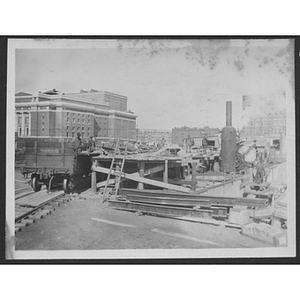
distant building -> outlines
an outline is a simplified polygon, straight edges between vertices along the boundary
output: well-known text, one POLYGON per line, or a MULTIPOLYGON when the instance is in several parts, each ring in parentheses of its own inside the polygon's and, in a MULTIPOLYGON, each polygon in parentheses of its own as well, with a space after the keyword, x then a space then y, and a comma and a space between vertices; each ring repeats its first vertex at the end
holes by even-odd
POLYGON ((284 140, 286 136, 286 110, 280 110, 276 111, 270 111, 267 115, 263 116, 252 117, 246 126, 244 126, 240 132, 240 136, 242 140, 249 141, 255 141, 253 140, 262 141, 267 141, 273 143, 273 142, 277 143, 280 139, 284 140))
POLYGON ((127 97, 109 92, 93 90, 89 92, 83 91, 76 93, 61 94, 54 89, 46 92, 40 92, 36 95, 22 92, 15 94, 15 130, 18 137, 71 138, 75 136, 77 132, 80 132, 83 138, 91 136, 106 138, 116 138, 116 137, 133 140, 136 139, 136 116, 131 111, 127 111, 127 97))
POLYGON ((170 130, 154 129, 138 129, 137 131, 138 141, 142 142, 151 143, 157 143, 161 141, 162 141, 163 138, 167 144, 168 142, 170 145, 172 141, 171 137, 172 135, 172 131, 170 130))
POLYGON ((246 125, 240 130, 240 139, 247 141, 268 142, 272 145, 284 144, 284 142, 286 135, 286 109, 278 109, 276 103, 283 105, 286 101, 286 94, 284 90, 283 91, 274 93, 264 94, 260 94, 242 95, 242 115, 247 121, 246 125))
POLYGON ((176 127, 172 129, 172 143, 175 144, 182 146, 184 142, 184 139, 188 137, 189 134, 191 138, 201 138, 205 136, 209 136, 218 135, 221 131, 217 128, 211 128, 207 126, 203 128, 195 128, 197 127, 192 128, 184 126, 179 128, 176 127))

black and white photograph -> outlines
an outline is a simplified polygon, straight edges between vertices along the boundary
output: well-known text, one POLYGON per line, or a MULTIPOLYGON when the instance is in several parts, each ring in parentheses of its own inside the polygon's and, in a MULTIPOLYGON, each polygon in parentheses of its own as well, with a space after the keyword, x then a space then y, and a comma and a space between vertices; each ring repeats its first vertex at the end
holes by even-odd
POLYGON ((7 98, 6 233, 14 242, 6 244, 6 260, 84 259, 204 259, 227 258, 291 258, 296 256, 295 153, 295 40, 288 37, 181 37, 144 37, 65 38, 12 38, 8 40, 7 81, 7 98))

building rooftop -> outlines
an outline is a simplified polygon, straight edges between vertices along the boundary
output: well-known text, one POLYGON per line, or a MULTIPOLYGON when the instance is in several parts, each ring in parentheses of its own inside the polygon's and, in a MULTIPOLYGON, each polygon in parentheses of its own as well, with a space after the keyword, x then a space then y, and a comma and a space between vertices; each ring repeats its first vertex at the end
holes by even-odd
POLYGON ((32 96, 32 94, 21 91, 19 92, 18 92, 14 95, 17 97, 28 96, 32 96))

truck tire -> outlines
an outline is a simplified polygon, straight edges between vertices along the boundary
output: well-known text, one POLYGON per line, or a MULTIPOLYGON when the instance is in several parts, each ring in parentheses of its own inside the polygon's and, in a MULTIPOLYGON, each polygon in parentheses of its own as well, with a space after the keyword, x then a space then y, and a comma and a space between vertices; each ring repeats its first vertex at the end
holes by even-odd
POLYGON ((41 187, 41 185, 38 181, 38 178, 37 177, 33 177, 31 180, 31 185, 34 191, 36 192, 40 191, 41 187))

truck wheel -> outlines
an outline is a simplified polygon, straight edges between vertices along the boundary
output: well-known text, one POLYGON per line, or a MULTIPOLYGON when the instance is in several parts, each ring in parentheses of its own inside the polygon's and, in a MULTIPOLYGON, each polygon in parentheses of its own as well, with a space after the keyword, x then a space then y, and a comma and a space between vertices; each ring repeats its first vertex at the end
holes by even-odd
POLYGON ((38 178, 37 177, 33 177, 31 181, 31 184, 34 191, 36 192, 40 191, 41 187, 41 185, 38 181, 38 178))
POLYGON ((69 191, 69 187, 70 181, 69 177, 67 177, 63 179, 63 189, 65 193, 68 193, 69 191))

